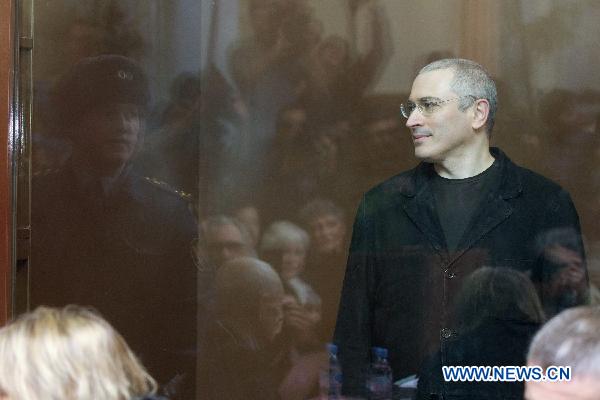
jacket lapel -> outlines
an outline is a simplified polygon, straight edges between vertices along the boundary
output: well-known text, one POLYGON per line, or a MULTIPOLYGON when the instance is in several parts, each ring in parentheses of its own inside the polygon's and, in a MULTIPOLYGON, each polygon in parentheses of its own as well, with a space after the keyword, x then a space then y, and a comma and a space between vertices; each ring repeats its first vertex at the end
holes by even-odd
POLYGON ((438 254, 448 259, 450 265, 470 249, 490 231, 510 217, 513 211, 512 207, 507 200, 519 196, 522 190, 520 178, 515 164, 498 148, 490 148, 490 152, 499 162, 502 170, 500 182, 492 188, 487 198, 480 206, 464 234, 458 246, 457 251, 449 256, 444 235, 435 206, 435 200, 430 187, 430 183, 432 176, 435 172, 431 164, 421 163, 415 169, 410 184, 400 188, 400 193, 407 199, 403 204, 403 208, 406 214, 427 239, 438 254))
POLYGON ((465 232, 457 247, 457 251, 453 253, 449 261, 451 265, 466 252, 470 249, 489 232, 512 215, 512 207, 503 198, 497 198, 492 201, 485 202, 480 206, 479 215, 474 218, 465 232))
POLYGON ((401 192, 407 199, 403 204, 403 208, 406 214, 427 239, 436 252, 447 259, 447 248, 445 238, 437 212, 435 208, 435 200, 429 184, 430 174, 435 173, 429 164, 421 163, 415 170, 412 182, 412 187, 406 188, 401 192))
POLYGON ((481 203, 478 210, 463 235, 456 250, 449 261, 451 265, 493 229, 510 217, 513 212, 513 208, 507 200, 519 196, 522 190, 520 179, 515 164, 502 152, 496 148, 490 148, 492 154, 499 162, 502 170, 500 182, 493 186, 485 201, 481 203))

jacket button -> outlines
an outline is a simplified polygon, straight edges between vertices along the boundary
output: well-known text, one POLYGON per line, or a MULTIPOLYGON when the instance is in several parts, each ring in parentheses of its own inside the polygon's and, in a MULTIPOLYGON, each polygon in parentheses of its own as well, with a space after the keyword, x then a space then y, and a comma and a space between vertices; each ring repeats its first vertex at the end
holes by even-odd
POLYGON ((456 277, 456 274, 453 272, 447 269, 444 272, 446 277, 449 279, 452 279, 456 277))
POLYGON ((441 328, 440 334, 442 338, 447 339, 451 337, 452 335, 452 330, 448 328, 443 328, 442 330, 441 328))

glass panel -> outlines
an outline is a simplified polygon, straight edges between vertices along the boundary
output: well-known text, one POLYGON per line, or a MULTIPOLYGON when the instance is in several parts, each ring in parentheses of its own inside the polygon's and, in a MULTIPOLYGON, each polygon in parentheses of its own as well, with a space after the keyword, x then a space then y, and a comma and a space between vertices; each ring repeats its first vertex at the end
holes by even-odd
POLYGON ((314 0, 34 1, 32 223, 30 306, 80 304, 97 308, 122 334, 152 374, 173 398, 234 399, 313 398, 336 390, 335 364, 323 345, 334 340, 342 367, 344 391, 354 397, 366 396, 373 363, 386 351, 371 352, 371 347, 385 347, 393 375, 395 398, 442 396, 501 398, 522 395, 523 383, 449 384, 441 378, 442 365, 524 365, 528 343, 545 319, 571 306, 593 301, 600 283, 597 171, 600 103, 597 36, 600 4, 592 1, 320 1, 314 0), (499 105, 490 141, 503 151, 487 151, 486 117, 493 95, 481 90, 483 78, 452 83, 453 68, 417 73, 431 61, 455 57, 472 59, 482 64, 496 82, 499 105), (513 166, 513 162, 558 182, 567 192, 539 176, 513 166), (408 120, 400 114, 400 103, 413 102, 408 120), (424 161, 416 171, 396 176, 424 161))

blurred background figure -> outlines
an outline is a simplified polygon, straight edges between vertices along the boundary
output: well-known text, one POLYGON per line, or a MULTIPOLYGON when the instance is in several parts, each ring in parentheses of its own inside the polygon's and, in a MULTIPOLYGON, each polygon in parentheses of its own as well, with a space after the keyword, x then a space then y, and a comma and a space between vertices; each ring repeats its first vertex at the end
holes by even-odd
POLYGON ((278 387, 289 367, 289 362, 287 348, 280 335, 284 324, 283 302, 284 292, 282 283, 276 272, 267 264, 254 258, 242 257, 227 262, 217 270, 215 281, 215 318, 208 330, 206 355, 202 363, 200 392, 203 399, 211 400, 216 399, 240 400, 244 399, 277 399, 278 387))
POLYGON ((41 307, 32 312, 25 314, 0 330, 0 399, 13 400, 129 400, 138 399, 143 400, 160 399, 155 395, 157 387, 156 382, 147 372, 128 346, 122 336, 106 321, 96 313, 85 308, 70 305, 62 309, 41 307))
POLYGON ((311 398, 318 390, 318 372, 324 367, 326 358, 322 351, 309 351, 298 346, 304 326, 299 320, 298 310, 288 308, 284 286, 276 271, 266 263, 252 257, 241 257, 227 262, 216 271, 215 290, 214 319, 209 323, 205 351, 200 372, 200 383, 199 398, 210 400, 216 399, 239 400, 253 399, 278 400, 291 400, 311 398))
POLYGON ((600 308, 596 306, 580 306, 562 312, 553 318, 535 335, 528 353, 527 364, 533 366, 540 366, 545 369, 551 366, 569 366, 571 370, 571 380, 558 382, 527 382, 525 396, 526 400, 596 400, 600 391, 600 337, 598 333, 600 329, 600 308))
POLYGON ((311 128, 308 123, 308 117, 305 106, 295 103, 282 108, 278 114, 273 141, 270 146, 266 162, 268 174, 265 178, 260 197, 266 220, 271 222, 282 219, 289 218, 289 209, 297 210, 308 200, 312 189, 311 184, 313 177, 309 174, 311 158, 313 154, 311 128))
POLYGON ((586 262, 583 250, 583 243, 573 228, 556 228, 546 232, 537 239, 537 248, 540 258, 544 263, 543 276, 538 280, 541 284, 541 293, 546 315, 551 317, 567 308, 582 304, 588 304, 592 301, 598 302, 598 289, 593 286, 590 290, 586 268, 586 262))
POLYGON ((265 176, 267 152, 274 138, 276 121, 280 109, 294 102, 297 98, 306 76, 306 65, 313 50, 320 40, 320 25, 315 19, 312 10, 305 1, 285 0, 250 0, 248 4, 248 14, 253 35, 240 42, 232 51, 229 63, 234 81, 251 116, 248 127, 248 138, 239 155, 244 178, 240 183, 248 191, 257 190, 265 176))
MULTIPOLYGON (((287 281, 297 278, 304 272, 306 258, 309 246, 309 236, 305 231, 289 221, 276 221, 268 227, 263 236, 261 241, 260 252, 261 258, 270 263, 279 274, 282 280, 287 281)), ((302 299, 306 299, 306 294, 298 297, 302 299)))
POLYGON ((388 21, 379 2, 367 0, 350 1, 349 16, 352 41, 347 40, 337 35, 330 35, 322 39, 314 51, 307 69, 307 77, 305 87, 301 94, 301 100, 306 104, 310 117, 320 123, 330 123, 337 119, 349 117, 357 108, 363 95, 376 83, 391 54, 392 46, 388 21), (367 14, 367 22, 370 34, 369 41, 369 48, 362 54, 357 54, 355 41, 357 36, 355 20, 357 13, 364 8, 367 14))
POLYGON ((413 161, 413 148, 400 117, 398 106, 408 95, 371 95, 362 97, 356 118, 356 133, 353 138, 351 147, 353 164, 353 184, 345 189, 347 191, 352 190, 351 201, 345 209, 354 212, 361 198, 365 191, 382 181, 409 167, 413 161))
POLYGON ((290 332, 292 343, 295 349, 301 353, 323 348, 317 337, 317 330, 321 317, 321 299, 307 282, 301 277, 304 271, 309 245, 309 235, 302 229, 289 221, 277 221, 270 225, 264 234, 261 243, 260 252, 261 258, 273 266, 278 273, 283 283, 286 294, 285 307, 286 326, 290 332))
MULTIPOLYGON (((501 267, 482 267, 473 272, 465 281, 454 303, 454 323, 452 339, 445 342, 448 347, 446 365, 465 366, 472 365, 491 366, 514 365, 524 365, 528 346, 533 336, 545 319, 541 304, 533 284, 525 274, 513 269, 501 267)), ((495 398, 522 398, 523 382, 507 384, 503 382, 444 382, 442 376, 442 365, 441 354, 439 350, 435 355, 424 363, 419 376, 417 399, 429 400, 432 393, 443 393, 442 385, 446 386, 446 393, 453 393, 460 398, 478 399, 495 398)))
POLYGON ((225 215, 216 215, 208 218, 202 222, 202 229, 204 233, 204 245, 207 259, 211 267, 218 269, 227 262, 239 257, 250 256, 255 255, 255 250, 252 244, 252 237, 245 225, 236 219, 225 215))
POLYGON ((320 332, 320 337, 323 342, 330 342, 333 335, 345 269, 347 250, 347 225, 343 210, 329 200, 317 199, 308 203, 301 211, 301 219, 309 231, 312 245, 308 258, 306 272, 307 281, 321 298, 322 302, 322 322, 320 332))

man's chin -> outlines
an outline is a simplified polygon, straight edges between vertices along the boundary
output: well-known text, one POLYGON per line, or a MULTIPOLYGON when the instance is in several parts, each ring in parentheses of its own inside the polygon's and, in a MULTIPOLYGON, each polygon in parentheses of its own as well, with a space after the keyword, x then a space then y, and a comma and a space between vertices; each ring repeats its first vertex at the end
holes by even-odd
POLYGON ((429 154, 415 149, 415 151, 414 155, 417 160, 424 162, 430 163, 434 163, 435 161, 433 157, 429 154))

